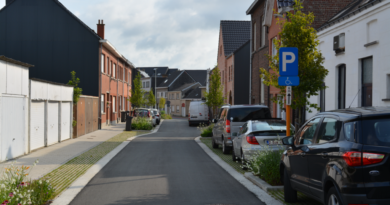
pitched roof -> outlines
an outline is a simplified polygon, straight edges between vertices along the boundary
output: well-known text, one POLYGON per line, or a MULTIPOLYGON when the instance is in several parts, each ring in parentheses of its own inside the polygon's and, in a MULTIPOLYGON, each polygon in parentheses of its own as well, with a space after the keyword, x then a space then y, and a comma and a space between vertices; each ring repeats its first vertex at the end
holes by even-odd
POLYGON ((240 21, 222 20, 220 24, 221 26, 222 38, 224 49, 225 56, 229 56, 232 53, 238 48, 251 38, 250 37, 251 21, 240 21))
POLYGON ((202 88, 198 87, 194 89, 185 96, 184 95, 184 99, 200 99, 201 97, 201 89, 202 88))
POLYGON ((173 91, 186 91, 186 90, 194 87, 195 86, 199 86, 201 85, 197 82, 193 83, 187 83, 177 88, 172 90, 173 91))
POLYGON ((206 86, 207 84, 207 70, 186 70, 186 71, 195 81, 200 83, 202 86, 206 86))
POLYGON ((180 69, 174 68, 170 68, 169 70, 168 68, 168 73, 166 74, 170 75, 175 72, 179 70, 180 69))
POLYGON ((157 86, 159 87, 167 87, 182 74, 185 71, 177 71, 172 73, 171 73, 166 80, 162 83, 157 86))
POLYGON ((155 73, 154 69, 157 68, 157 77, 162 77, 162 75, 167 75, 168 69, 170 68, 166 67, 138 67, 136 68, 144 71, 151 77, 154 77, 155 73))
POLYGON ((381 0, 354 0, 344 8, 339 11, 336 15, 331 18, 325 23, 316 30, 319 31, 331 26, 334 24, 344 20, 345 19, 349 18, 349 17, 358 13, 376 4, 381 2, 381 0))

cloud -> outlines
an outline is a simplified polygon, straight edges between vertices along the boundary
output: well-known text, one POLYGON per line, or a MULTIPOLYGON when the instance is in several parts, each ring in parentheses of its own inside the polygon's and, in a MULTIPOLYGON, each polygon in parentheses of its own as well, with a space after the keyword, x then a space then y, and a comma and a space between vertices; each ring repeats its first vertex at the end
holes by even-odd
POLYGON ((103 19, 106 25, 105 32, 105 37, 128 59, 134 63, 137 67, 156 66, 168 66, 172 68, 187 69, 204 69, 212 67, 216 64, 217 55, 220 20, 250 20, 250 16, 245 13, 254 0, 145 0, 141 1, 137 0, 112 0, 108 1, 100 0, 60 0, 66 7, 80 18, 85 23, 96 31, 96 25, 99 19, 103 19))

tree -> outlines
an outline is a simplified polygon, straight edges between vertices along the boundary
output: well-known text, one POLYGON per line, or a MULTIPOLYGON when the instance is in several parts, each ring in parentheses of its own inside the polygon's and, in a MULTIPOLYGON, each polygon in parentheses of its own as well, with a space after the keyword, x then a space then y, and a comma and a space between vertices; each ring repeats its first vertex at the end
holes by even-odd
POLYGON ((134 86, 131 91, 132 93, 130 100, 131 104, 135 107, 139 107, 144 104, 144 95, 145 91, 142 89, 142 85, 141 76, 139 72, 134 80, 134 86))
POLYGON ((71 80, 66 84, 73 86, 74 86, 73 103, 76 105, 79 100, 79 99, 82 94, 82 88, 79 88, 78 85, 80 83, 80 79, 76 77, 76 73, 77 72, 73 71, 71 73, 71 80))
POLYGON ((159 106, 162 106, 164 108, 166 102, 165 98, 161 97, 159 101, 159 106))
MULTIPOLYGON (((277 50, 282 47, 298 47, 298 52, 300 85, 293 87, 292 109, 302 110, 306 104, 308 112, 311 112, 311 108, 319 110, 318 104, 312 103, 308 100, 311 96, 317 96, 321 90, 326 88, 323 83, 323 81, 328 73, 328 70, 323 67, 324 58, 321 53, 317 48, 319 44, 316 30, 311 25, 315 19, 313 13, 306 14, 302 12, 302 4, 299 0, 295 0, 294 13, 290 12, 286 14, 288 20, 279 20, 278 24, 283 28, 279 34, 281 38, 273 42, 277 50)), ((270 70, 267 68, 260 68, 260 77, 264 79, 264 83, 269 86, 273 86, 281 90, 280 94, 284 95, 286 91, 284 86, 278 86, 279 68, 279 55, 272 56, 268 55, 270 63, 270 70)), ((272 99, 275 103, 278 100, 274 98, 272 99)), ((301 119, 301 112, 299 112, 299 119, 301 119)))
POLYGON ((223 87, 221 81, 221 75, 220 77, 218 66, 214 66, 216 67, 212 70, 212 74, 210 76, 209 88, 209 92, 205 92, 205 96, 206 100, 205 104, 213 110, 213 113, 216 113, 217 109, 218 108, 222 106, 224 102, 223 93, 223 87))
POLYGON ((147 103, 148 106, 152 107, 156 104, 156 100, 154 94, 153 95, 153 91, 152 89, 149 93, 147 103))

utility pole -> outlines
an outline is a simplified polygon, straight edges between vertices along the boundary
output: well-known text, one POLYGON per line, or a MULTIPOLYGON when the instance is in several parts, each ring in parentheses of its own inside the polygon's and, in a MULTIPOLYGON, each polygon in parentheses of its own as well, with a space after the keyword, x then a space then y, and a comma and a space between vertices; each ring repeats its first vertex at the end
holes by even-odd
POLYGON ((156 90, 157 86, 156 82, 157 74, 157 68, 154 68, 155 74, 155 93, 154 91, 155 99, 155 107, 157 110, 157 95, 156 90))

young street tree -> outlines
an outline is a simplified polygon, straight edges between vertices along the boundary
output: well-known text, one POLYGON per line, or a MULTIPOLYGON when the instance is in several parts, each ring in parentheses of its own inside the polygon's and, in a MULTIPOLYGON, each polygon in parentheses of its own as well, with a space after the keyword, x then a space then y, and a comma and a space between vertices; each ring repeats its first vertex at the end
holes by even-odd
POLYGON ((223 105, 224 101, 223 94, 223 87, 221 83, 221 79, 219 70, 218 66, 215 66, 210 77, 209 88, 209 92, 205 92, 205 96, 206 100, 205 104, 212 109, 214 114, 217 112, 217 108, 218 108, 223 105))
MULTIPOLYGON (((301 112, 305 105, 307 106, 307 110, 311 113, 311 108, 319 110, 319 108, 317 104, 310 103, 308 99, 312 96, 317 96, 321 90, 326 88, 323 83, 323 81, 328 73, 328 70, 324 68, 323 63, 324 59, 321 53, 317 48, 319 43, 316 30, 311 25, 315 18, 313 13, 306 14, 301 11, 303 7, 301 2, 297 0, 294 6, 294 13, 291 12, 287 13, 287 20, 279 20, 278 24, 283 28, 279 34, 281 38, 273 42, 277 50, 282 47, 298 47, 298 62, 300 82, 300 85, 292 87, 293 89, 292 109, 299 109, 299 119, 301 119, 301 112)), ((268 55, 270 63, 270 70, 267 68, 260 68, 261 77, 264 79, 264 83, 269 86, 273 86, 281 90, 280 94, 285 95, 286 87, 278 85, 279 69, 279 55, 272 56, 268 55)), ((275 102, 276 102, 276 99, 271 99, 275 102)))
POLYGON ((141 76, 139 72, 138 74, 134 80, 134 86, 131 91, 132 93, 131 98, 130 96, 130 101, 133 107, 139 107, 144 104, 144 95, 145 91, 142 88, 141 76))
POLYGON ((82 88, 79 88, 78 85, 80 83, 80 79, 76 77, 76 73, 77 72, 73 71, 71 73, 71 80, 66 84, 73 86, 74 86, 73 103, 76 104, 79 100, 81 94, 82 96, 82 88))
POLYGON ((161 97, 159 101, 159 106, 160 108, 164 108, 166 102, 165 98, 161 97))
POLYGON ((156 104, 156 100, 152 90, 149 92, 147 103, 148 106, 152 107, 156 104))

